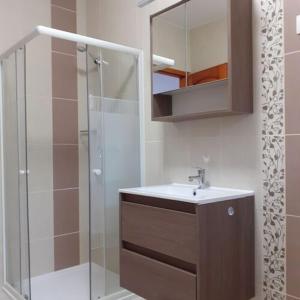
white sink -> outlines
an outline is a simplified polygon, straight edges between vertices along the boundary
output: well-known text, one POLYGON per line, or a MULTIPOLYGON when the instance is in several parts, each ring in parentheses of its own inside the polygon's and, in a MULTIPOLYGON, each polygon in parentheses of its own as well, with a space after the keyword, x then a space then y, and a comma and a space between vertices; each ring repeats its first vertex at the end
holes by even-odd
POLYGON ((188 185, 180 184, 172 183, 174 184, 165 185, 153 186, 122 189, 118 190, 122 193, 125 193, 162 198, 173 200, 183 201, 192 203, 203 204, 222 201, 246 197, 255 195, 253 191, 245 190, 234 189, 214 187, 210 187, 205 189, 197 189, 197 185, 188 185))

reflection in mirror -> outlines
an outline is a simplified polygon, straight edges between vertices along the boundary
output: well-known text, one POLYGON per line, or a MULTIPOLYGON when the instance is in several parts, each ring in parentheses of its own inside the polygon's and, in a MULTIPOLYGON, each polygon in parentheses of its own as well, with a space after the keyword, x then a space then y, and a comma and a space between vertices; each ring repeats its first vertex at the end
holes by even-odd
POLYGON ((185 87, 186 87, 186 50, 187 52, 186 43, 187 38, 186 31, 186 3, 175 7, 160 14, 152 19, 152 53, 154 54, 153 63, 153 94, 156 94, 185 87))
POLYGON ((187 59, 188 67, 187 82, 189 86, 205 83, 218 80, 226 79, 228 70, 228 55, 227 10, 227 0, 191 0, 188 3, 187 13, 188 11, 187 24, 187 51, 188 55, 187 59))
POLYGON ((152 18, 152 52, 154 56, 153 61, 153 94, 165 93, 194 85, 202 84, 215 81, 228 79, 228 59, 227 4, 228 0, 190 0, 157 15, 152 18))

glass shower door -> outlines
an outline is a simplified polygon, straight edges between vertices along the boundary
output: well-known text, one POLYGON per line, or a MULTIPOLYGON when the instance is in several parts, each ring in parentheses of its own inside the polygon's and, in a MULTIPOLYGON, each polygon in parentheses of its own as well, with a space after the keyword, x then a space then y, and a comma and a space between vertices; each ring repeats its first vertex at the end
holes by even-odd
POLYGON ((91 189, 91 284, 92 300, 112 295, 126 295, 127 292, 120 288, 119 271, 119 188, 139 186, 141 181, 140 160, 140 130, 138 84, 138 58, 132 55, 115 51, 93 47, 88 47, 88 80, 89 102, 89 114, 91 189))
POLYGON ((3 149, 3 188, 5 219, 4 223, 5 233, 4 237, 5 249, 5 287, 10 290, 12 288, 27 299, 30 299, 30 285, 29 280, 30 276, 29 259, 28 226, 27 176, 26 139, 26 113, 25 90, 25 49, 19 49, 8 57, 3 63, 2 68, 2 75, 3 83, 2 90, 3 104, 2 109, 3 149))

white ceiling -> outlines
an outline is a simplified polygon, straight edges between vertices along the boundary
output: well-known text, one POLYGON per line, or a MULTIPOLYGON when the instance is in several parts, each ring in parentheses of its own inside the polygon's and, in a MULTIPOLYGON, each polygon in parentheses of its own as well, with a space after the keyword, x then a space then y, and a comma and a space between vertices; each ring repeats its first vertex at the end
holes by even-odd
MULTIPOLYGON (((206 24, 225 18, 227 14, 227 6, 228 0, 192 0, 187 3, 187 7, 188 23, 191 29, 206 24)), ((185 5, 181 5, 159 16, 159 17, 172 24, 184 28, 185 26, 185 5)))

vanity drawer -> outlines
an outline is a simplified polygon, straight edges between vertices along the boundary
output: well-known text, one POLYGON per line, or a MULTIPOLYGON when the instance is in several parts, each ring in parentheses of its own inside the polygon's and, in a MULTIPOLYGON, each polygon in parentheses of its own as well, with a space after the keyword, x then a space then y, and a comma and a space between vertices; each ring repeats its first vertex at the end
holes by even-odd
POLYGON ((132 244, 184 261, 192 264, 196 264, 196 215, 194 214, 144 205, 123 201, 121 201, 121 239, 132 244))
POLYGON ((158 261, 130 251, 122 249, 121 251, 120 264, 120 269, 121 287, 125 288, 148 300, 196 300, 196 275, 158 261))

